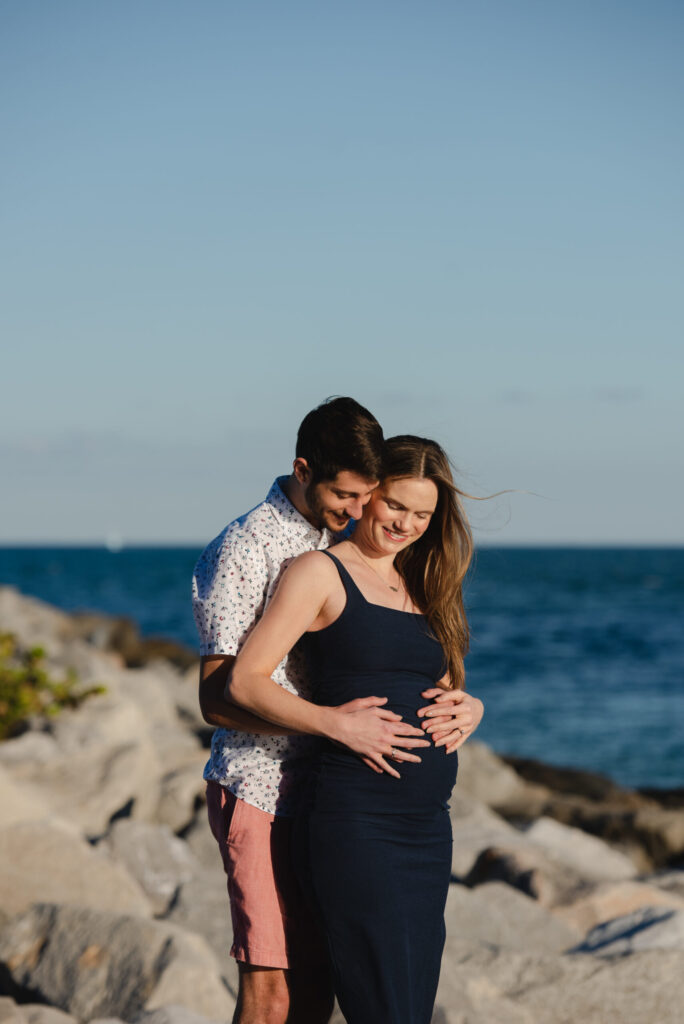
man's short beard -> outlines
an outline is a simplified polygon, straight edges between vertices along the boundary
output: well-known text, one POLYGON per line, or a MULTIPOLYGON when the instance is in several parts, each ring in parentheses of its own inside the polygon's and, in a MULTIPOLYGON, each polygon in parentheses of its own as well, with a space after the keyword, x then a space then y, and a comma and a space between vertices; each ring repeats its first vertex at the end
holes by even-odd
MULTIPOLYGON (((326 510, 321 502, 316 489, 317 484, 312 482, 307 487, 305 491, 305 499, 312 519, 319 530, 328 529, 332 529, 324 518, 326 510)), ((340 533, 345 529, 349 522, 349 517, 347 517, 346 523, 340 526, 337 531, 331 531, 340 533)))

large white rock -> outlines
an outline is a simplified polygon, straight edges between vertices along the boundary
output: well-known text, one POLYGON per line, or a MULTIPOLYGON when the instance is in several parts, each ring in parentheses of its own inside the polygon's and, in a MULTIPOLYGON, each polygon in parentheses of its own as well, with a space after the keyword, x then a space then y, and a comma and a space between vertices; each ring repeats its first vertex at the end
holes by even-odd
POLYGON ((676 893, 642 881, 627 880, 598 884, 586 895, 569 904, 555 908, 554 913, 562 920, 585 933, 597 925, 631 913, 646 907, 662 907, 674 910, 684 910, 684 897, 676 893))
POLYGON ((151 902, 155 915, 161 915, 166 912, 182 884, 202 873, 202 867, 186 843, 174 835, 168 827, 130 819, 120 819, 114 823, 108 836, 96 848, 105 851, 116 861, 120 863, 136 881, 151 902))
POLYGON ((116 1017, 129 1021, 146 1009, 156 1009, 168 1004, 176 1004, 215 1020, 230 1019, 236 1003, 220 976, 212 951, 201 938, 166 923, 133 916, 50 904, 37 904, 24 914, 14 918, 0 931, 0 970, 18 999, 30 993, 86 1022, 97 1017, 116 1017))
POLYGON ((587 953, 610 957, 651 950, 677 949, 684 952, 684 911, 660 907, 643 907, 631 913, 596 926, 585 937, 584 941, 575 948, 574 952, 587 953))
POLYGON ((456 787, 450 802, 450 813, 453 837, 452 873, 460 879, 466 876, 482 851, 493 845, 505 845, 522 841, 521 833, 481 801, 456 787))
POLYGON ((55 820, 39 822, 24 822, 0 828, 0 905, 7 914, 15 914, 38 902, 54 902, 67 903, 103 910, 111 910, 148 916, 152 913, 150 903, 141 888, 126 870, 86 842, 71 828, 55 820))
POLYGON ((472 889, 456 884, 450 885, 445 914, 447 933, 447 958, 451 949, 467 945, 472 948, 481 944, 513 949, 524 948, 541 953, 560 952, 574 945, 578 936, 577 930, 562 922, 532 899, 504 883, 490 882, 472 889))
POLYGON ((529 841, 543 849, 557 862, 566 866, 587 880, 595 881, 628 879, 636 876, 637 872, 633 862, 625 855, 597 837, 586 833, 576 828, 562 824, 548 817, 540 817, 525 832, 525 836, 529 841))
POLYGON ((48 802, 44 798, 39 787, 16 781, 4 766, 0 763, 0 828, 20 822, 36 820, 48 817, 50 813, 48 802))
POLYGON ((514 816, 518 814, 527 817, 541 813, 550 791, 542 786, 527 782, 508 765, 484 744, 471 739, 459 751, 459 765, 457 790, 475 798, 502 813, 514 816))

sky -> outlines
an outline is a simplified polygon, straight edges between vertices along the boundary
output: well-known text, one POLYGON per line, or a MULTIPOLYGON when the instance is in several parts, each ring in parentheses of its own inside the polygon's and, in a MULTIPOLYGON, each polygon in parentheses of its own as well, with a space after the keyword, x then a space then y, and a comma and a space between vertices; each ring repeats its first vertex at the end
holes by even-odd
POLYGON ((0 0, 0 334, 3 354, 0 414, 1 543, 201 543, 264 497, 275 476, 289 471, 298 424, 307 411, 332 394, 351 394, 374 412, 388 434, 410 432, 435 438, 449 450, 461 487, 474 494, 511 493, 468 506, 479 544, 684 544, 683 379, 684 8, 678 2, 495 0, 233 3, 228 0, 120 0, 112 5, 84 0, 0 0))

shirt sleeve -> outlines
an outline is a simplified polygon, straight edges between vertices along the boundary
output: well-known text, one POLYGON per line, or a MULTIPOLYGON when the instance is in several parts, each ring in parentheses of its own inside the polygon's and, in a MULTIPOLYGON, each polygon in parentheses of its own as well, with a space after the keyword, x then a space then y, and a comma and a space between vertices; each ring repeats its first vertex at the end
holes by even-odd
POLYGON ((263 547, 254 537, 242 533, 235 535, 229 533, 220 536, 205 549, 197 564, 193 578, 193 611, 199 635, 201 655, 236 655, 261 614, 264 606, 269 581, 266 558, 263 547))

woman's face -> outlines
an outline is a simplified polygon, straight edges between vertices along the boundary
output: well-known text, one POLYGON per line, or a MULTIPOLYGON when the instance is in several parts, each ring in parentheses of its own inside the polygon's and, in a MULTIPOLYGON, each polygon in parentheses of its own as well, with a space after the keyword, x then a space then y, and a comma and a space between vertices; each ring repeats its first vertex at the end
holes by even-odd
POLYGON ((362 522, 375 549, 379 551, 395 554, 418 539, 427 528, 438 501, 438 487, 432 480, 410 477, 406 478, 390 478, 381 482, 374 492, 364 510, 362 522))

